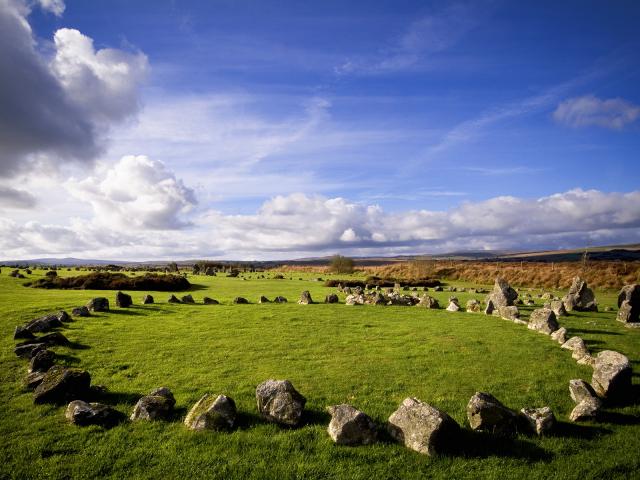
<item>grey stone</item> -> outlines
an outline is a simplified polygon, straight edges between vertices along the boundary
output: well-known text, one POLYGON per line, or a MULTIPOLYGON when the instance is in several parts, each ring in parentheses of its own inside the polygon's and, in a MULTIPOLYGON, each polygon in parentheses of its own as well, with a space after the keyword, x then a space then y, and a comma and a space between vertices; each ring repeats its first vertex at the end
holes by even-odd
POLYGON ((342 445, 366 445, 374 443, 377 438, 376 426, 369 416, 350 405, 343 404, 328 407, 327 410, 332 417, 328 427, 328 432, 333 441, 337 444, 342 445))
POLYGON ((505 279, 499 277, 495 279, 494 287, 487 300, 487 301, 491 300, 495 307, 513 306, 515 301, 518 297, 518 293, 511 287, 505 279))
POLYGON ((176 303, 178 304, 182 302, 176 297, 176 296, 172 294, 169 298, 167 302, 170 303, 176 303))
POLYGON ((259 413, 268 421, 288 426, 297 426, 301 421, 306 399, 297 391, 289 380, 276 380, 270 379, 257 386, 256 390, 256 400, 259 413))
POLYGON ((554 300, 550 302, 550 307, 553 311, 556 316, 556 317, 567 316, 567 312, 566 310, 563 302, 559 300, 554 300))
POLYGON ((281 296, 276 296, 278 297, 275 297, 273 302, 276 303, 287 303, 287 299, 285 297, 281 296))
POLYGON ((89 309, 85 306, 83 306, 79 307, 73 308, 72 313, 73 316, 84 317, 89 317, 90 313, 89 309))
POLYGON ((481 304, 478 300, 474 299, 471 299, 467 301, 466 306, 466 311, 476 313, 481 311, 481 304))
POLYGON ((582 338, 577 336, 574 336, 561 345, 561 348, 566 349, 572 351, 572 357, 576 360, 580 360, 583 356, 589 355, 589 351, 586 346, 582 338))
MULTIPOLYGON (((517 306, 499 306, 496 311, 500 317, 506 320, 514 321, 519 320, 519 311, 517 306)), ((495 311, 493 314, 495 315, 495 311)))
POLYGON ((552 333, 551 336, 552 339, 560 344, 564 344, 567 340, 567 329, 564 327, 560 327, 560 328, 552 333))
POLYGON ((34 356, 40 351, 46 349, 47 345, 44 343, 30 343, 28 344, 22 344, 18 345, 14 348, 14 352, 17 356, 21 358, 30 359, 34 356))
POLYGON ((37 318, 27 323, 24 327, 27 330, 32 333, 41 333, 49 331, 55 328, 58 328, 64 326, 58 314, 49 314, 42 317, 37 318))
POLYGON ((606 350, 598 353, 595 359, 591 384, 598 395, 604 398, 618 400, 624 399, 631 393, 632 379, 632 370, 630 361, 626 356, 618 352, 606 350))
POLYGON ((149 394, 140 398, 136 404, 130 417, 131 421, 140 420, 150 420, 167 419, 170 415, 176 402, 172 393, 167 387, 160 387, 149 394))
POLYGON ((44 349, 45 350, 40 350, 31 358, 28 370, 29 373, 38 372, 45 372, 49 370, 54 364, 56 356, 54 352, 44 349))
POLYGON ((578 311, 597 311, 597 306, 594 295, 592 290, 588 288, 586 281, 585 281, 577 275, 573 280, 572 284, 568 293, 562 300, 567 311, 575 310, 578 311))
POLYGON ((235 402, 231 398, 224 395, 217 395, 206 393, 191 409, 185 419, 184 424, 191 430, 199 431, 208 430, 227 430, 232 429, 235 425, 237 414, 235 402))
POLYGON ((460 433, 459 425, 446 413, 416 398, 406 398, 395 412, 388 418, 387 429, 390 435, 398 442, 415 451, 430 456, 445 453, 458 442, 460 433))
POLYGON ((66 368, 58 365, 54 365, 48 370, 39 386, 34 390, 34 403, 39 404, 47 403, 60 404, 75 399, 81 399, 86 396, 89 392, 91 378, 88 372, 79 369, 71 368, 66 368))
POLYGON ((39 386, 42 382, 47 372, 35 371, 28 374, 25 380, 25 385, 29 390, 33 390, 39 386))
POLYGON ((574 422, 589 421, 596 421, 603 403, 597 398, 588 398, 579 402, 570 414, 570 420, 574 422))
POLYGON ((182 303, 191 304, 195 304, 195 300, 193 298, 191 294, 183 295, 181 299, 182 303))
POLYGON ((219 303, 218 301, 209 297, 204 297, 203 299, 203 303, 207 305, 218 305, 219 303))
POLYGON ((550 309, 537 309, 532 312, 528 324, 528 328, 535 331, 549 335, 558 330, 559 326, 554 312, 550 309))
POLYGON ((248 300, 246 298, 242 297, 235 297, 233 301, 234 304, 249 304, 248 300))
POLYGON ((325 297, 325 303, 329 304, 338 303, 339 303, 339 298, 337 294, 330 294, 325 297))
POLYGON ((89 310, 93 312, 105 312, 109 311, 109 302, 107 298, 101 297, 97 297, 90 300, 86 305, 89 310))
POLYGON ((569 383, 569 388, 571 399, 577 404, 586 399, 597 398, 597 394, 590 384, 585 381, 581 379, 572 379, 569 383))
POLYGON ((460 307, 457 302, 451 301, 447 307, 446 310, 452 312, 456 312, 460 311, 460 307))
POLYGON ((517 416, 515 412, 505 406, 491 394, 483 392, 476 392, 471 398, 467 406, 467 416, 472 429, 496 434, 504 436, 512 436, 516 434, 517 430, 517 416))
POLYGON ((16 326, 14 332, 14 337, 13 335, 14 340, 23 339, 33 339, 35 338, 33 334, 24 326, 16 326))
POLYGON ((437 309, 439 308, 439 304, 437 300, 437 299, 428 295, 422 295, 419 301, 416 305, 416 306, 424 308, 433 309, 437 309))
POLYGON ((538 408, 523 408, 520 412, 520 416, 529 427, 531 431, 539 436, 545 435, 549 433, 554 429, 556 422, 555 416, 549 406, 538 408))
POLYGON ((65 414, 66 419, 71 423, 79 426, 98 425, 105 427, 111 427, 122 421, 123 417, 121 413, 109 406, 99 403, 90 403, 80 400, 74 400, 68 404, 65 414))
POLYGON ((312 304, 313 302, 309 291, 303 291, 298 302, 298 304, 305 304, 303 305, 312 304))
POLYGON ((116 295, 116 306, 117 306, 121 308, 127 308, 131 306, 133 302, 132 303, 132 298, 131 296, 120 291, 118 291, 116 295))
POLYGON ((258 303, 262 304, 263 303, 271 303, 269 299, 265 296, 263 295, 259 297, 258 303))

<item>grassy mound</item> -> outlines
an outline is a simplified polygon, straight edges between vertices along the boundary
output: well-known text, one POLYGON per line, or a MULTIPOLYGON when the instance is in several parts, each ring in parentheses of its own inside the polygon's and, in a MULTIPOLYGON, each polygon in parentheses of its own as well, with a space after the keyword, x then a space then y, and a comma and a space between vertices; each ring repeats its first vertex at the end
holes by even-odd
POLYGON ((191 286, 187 279, 179 275, 170 275, 150 273, 140 276, 131 277, 121 273, 96 272, 91 274, 73 277, 65 277, 48 275, 33 282, 26 283, 25 285, 36 288, 55 289, 111 290, 125 290, 180 291, 188 290, 191 286))

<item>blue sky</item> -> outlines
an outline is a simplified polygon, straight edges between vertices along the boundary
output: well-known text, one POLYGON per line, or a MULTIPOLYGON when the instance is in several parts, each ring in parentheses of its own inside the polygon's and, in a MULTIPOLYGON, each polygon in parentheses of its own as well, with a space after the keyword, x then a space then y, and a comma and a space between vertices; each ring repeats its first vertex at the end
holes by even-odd
MULTIPOLYGON (((510 249, 553 248, 640 241, 638 153, 640 145, 640 4, 631 1, 601 2, 298 2, 232 1, 190 2, 2 0, 6 21, 26 20, 35 49, 26 55, 31 64, 44 64, 49 88, 62 88, 68 114, 90 138, 59 140, 58 123, 35 127, 27 115, 24 129, 1 138, 4 186, 0 185, 0 212, 6 228, 17 232, 21 240, 4 246, 5 255, 109 255, 113 258, 229 257, 280 258, 340 252, 365 255, 501 248, 510 249), (43 201, 44 193, 61 188, 66 192, 58 201, 43 201), (30 138, 42 148, 14 145, 14 138, 30 138), (34 164, 47 172, 40 178, 32 173, 34 164), (97 233, 109 231, 108 242, 97 233)), ((27 32, 9 38, 7 53, 26 52, 27 32)), ((7 67, 6 102, 10 97, 14 72, 7 67)), ((25 92, 38 109, 44 102, 25 92)))

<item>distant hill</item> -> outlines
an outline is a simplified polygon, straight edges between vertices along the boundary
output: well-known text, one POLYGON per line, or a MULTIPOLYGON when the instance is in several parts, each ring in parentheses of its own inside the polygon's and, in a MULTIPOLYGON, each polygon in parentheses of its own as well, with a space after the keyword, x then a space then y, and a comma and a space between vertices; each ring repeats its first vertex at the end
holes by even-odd
MULTIPOLYGON (((372 266, 417 260, 459 260, 494 261, 540 261, 545 262, 580 261, 586 251, 590 260, 629 261, 640 260, 640 244, 630 244, 628 245, 600 246, 572 249, 523 252, 489 251, 461 251, 442 254, 422 254, 385 257, 384 256, 354 257, 355 264, 372 266)), ((47 257, 43 258, 16 260, 5 260, 0 262, 5 265, 55 265, 72 267, 84 265, 114 265, 131 266, 136 265, 165 266, 169 261, 144 261, 140 262, 115 260, 81 259, 71 257, 59 258, 47 257)), ((215 263, 230 264, 249 264, 266 268, 282 265, 300 265, 304 266, 325 265, 330 261, 331 256, 323 256, 297 259, 272 261, 216 260, 215 263)), ((175 261, 179 266, 190 266, 202 259, 175 261)))

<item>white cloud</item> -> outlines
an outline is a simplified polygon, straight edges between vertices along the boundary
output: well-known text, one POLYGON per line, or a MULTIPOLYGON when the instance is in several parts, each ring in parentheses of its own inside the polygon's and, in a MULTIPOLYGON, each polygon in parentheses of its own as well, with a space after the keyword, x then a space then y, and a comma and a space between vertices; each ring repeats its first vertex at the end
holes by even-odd
POLYGON ((63 0, 37 0, 37 2, 41 8, 52 13, 57 16, 61 16, 65 10, 65 4, 63 0))
POLYGON ((621 98, 603 99, 598 98, 593 95, 588 95, 580 97, 572 98, 560 103, 552 115, 557 122, 576 128, 580 127, 597 126, 612 129, 620 129, 636 120, 640 117, 640 106, 629 102, 621 98))
MULTIPOLYGON (((91 39, 72 29, 59 29, 54 36, 55 57, 51 60, 42 53, 27 19, 32 3, 18 0, 0 0, 0 122, 0 176, 8 177, 44 165, 49 167, 71 162, 91 163, 104 147, 105 139, 110 127, 136 112, 138 105, 138 88, 147 69, 147 59, 143 54, 111 49, 94 50, 91 39)), ((52 0, 41 0, 40 5, 56 14, 62 14, 64 2, 52 0)))
MULTIPOLYGON (((438 252, 478 249, 567 248, 597 243, 624 243, 640 241, 640 191, 625 193, 607 193, 594 190, 573 190, 537 199, 498 197, 479 202, 466 202, 448 211, 419 210, 387 213, 377 206, 354 203, 342 198, 329 198, 299 194, 276 197, 267 202, 253 215, 227 215, 212 210, 191 218, 193 226, 180 230, 167 230, 175 225, 165 221, 163 230, 137 229, 154 217, 132 200, 130 187, 139 188, 143 196, 152 182, 128 183, 116 188, 122 177, 107 174, 100 182, 91 183, 99 199, 88 197, 96 209, 96 217, 110 215, 108 209, 115 209, 115 216, 108 217, 117 227, 106 228, 104 223, 93 221, 75 221, 66 226, 46 225, 35 222, 23 224, 8 220, 0 221, 0 249, 5 257, 25 257, 53 253, 84 257, 125 259, 222 257, 240 259, 289 258, 339 252, 356 255, 438 252)), ((152 191, 149 198, 162 198, 165 193, 152 191)), ((132 157, 128 162, 139 163, 141 157, 132 157)), ((166 211, 174 213, 181 208, 168 207, 166 211)), ((132 171, 122 166, 122 173, 132 171)))
POLYGON ((184 228, 189 223, 181 218, 197 203, 192 190, 184 185, 174 174, 166 169, 163 163, 144 156, 125 156, 112 166, 103 166, 96 175, 80 181, 72 179, 66 182, 65 186, 76 197, 91 204, 94 211, 94 222, 112 229, 148 229, 155 230, 184 228))

